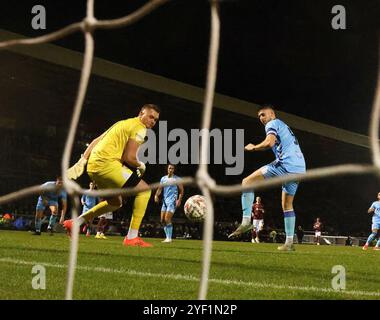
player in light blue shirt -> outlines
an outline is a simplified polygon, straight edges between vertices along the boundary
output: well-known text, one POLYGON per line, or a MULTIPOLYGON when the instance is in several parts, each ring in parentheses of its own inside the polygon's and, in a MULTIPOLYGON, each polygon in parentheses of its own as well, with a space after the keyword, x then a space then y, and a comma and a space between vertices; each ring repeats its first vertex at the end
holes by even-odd
MULTIPOLYGON (((258 117, 261 123, 265 126, 266 136, 265 140, 260 143, 255 145, 251 143, 245 146, 245 150, 250 152, 267 150, 271 148, 275 156, 275 160, 271 163, 260 168, 247 177, 243 179, 242 184, 244 186, 260 180, 283 175, 304 173, 306 169, 305 161, 297 139, 291 129, 282 121, 276 118, 275 112, 272 106, 266 105, 261 108, 258 113, 258 117)), ((277 248, 282 251, 290 251, 294 250, 293 242, 295 225, 295 213, 293 207, 293 202, 298 186, 298 182, 293 181, 282 185, 282 206, 284 214, 284 220, 286 236, 286 241, 284 245, 277 248)), ((243 192, 242 197, 242 204, 243 216, 242 223, 229 237, 237 236, 252 229, 251 220, 251 209, 255 198, 253 190, 249 192, 243 192)))
MULTIPOLYGON (((373 202, 371 206, 368 210, 368 214, 373 214, 372 219, 372 232, 368 238, 366 243, 363 247, 362 250, 367 250, 369 245, 371 244, 373 240, 377 238, 377 234, 379 229, 380 229, 380 191, 377 195, 377 201, 373 202)), ((380 250, 380 238, 379 238, 374 249, 375 250, 380 250)))
MULTIPOLYGON (((96 205, 99 201, 98 197, 91 196, 87 195, 82 195, 81 200, 82 206, 83 204, 82 214, 86 212, 96 205)), ((94 190, 95 188, 95 184, 94 182, 90 182, 89 186, 89 190, 94 190)))
POLYGON ((63 223, 67 208, 67 194, 62 188, 63 182, 61 177, 57 177, 56 181, 50 181, 43 184, 43 186, 56 186, 59 188, 55 191, 48 191, 44 192, 39 196, 38 201, 36 206, 35 227, 35 233, 32 235, 41 235, 41 220, 44 215, 44 212, 47 207, 50 209, 51 213, 48 226, 48 231, 52 236, 53 232, 53 228, 56 222, 58 213, 58 202, 61 201, 61 215, 59 223, 63 225, 63 223))
MULTIPOLYGON (((82 214, 83 214, 92 208, 97 204, 99 203, 99 198, 97 197, 86 195, 82 195, 81 200, 82 206, 83 206, 82 210, 82 214)), ((90 223, 86 223, 83 228, 83 232, 86 232, 86 236, 89 237, 91 234, 91 221, 90 223)), ((96 186, 94 182, 91 181, 89 185, 89 190, 94 190, 96 186)))
MULTIPOLYGON (((156 192, 155 197, 155 202, 159 204, 159 198, 162 193, 161 221, 164 227, 166 238, 163 242, 168 243, 172 242, 172 235, 173 229, 172 218, 176 209, 180 206, 184 193, 184 189, 182 184, 163 187, 159 187, 156 192)), ((175 165, 169 164, 167 168, 167 175, 161 178, 160 183, 162 184, 175 181, 181 179, 174 174, 175 170, 175 165)))

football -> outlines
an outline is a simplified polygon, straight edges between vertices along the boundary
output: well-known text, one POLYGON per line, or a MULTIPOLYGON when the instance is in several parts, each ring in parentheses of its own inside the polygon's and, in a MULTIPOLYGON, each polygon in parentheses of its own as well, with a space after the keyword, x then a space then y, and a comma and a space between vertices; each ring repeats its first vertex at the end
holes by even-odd
POLYGON ((205 197, 201 195, 194 195, 187 199, 187 200, 184 206, 184 212, 188 219, 192 221, 203 221, 207 212, 205 197))

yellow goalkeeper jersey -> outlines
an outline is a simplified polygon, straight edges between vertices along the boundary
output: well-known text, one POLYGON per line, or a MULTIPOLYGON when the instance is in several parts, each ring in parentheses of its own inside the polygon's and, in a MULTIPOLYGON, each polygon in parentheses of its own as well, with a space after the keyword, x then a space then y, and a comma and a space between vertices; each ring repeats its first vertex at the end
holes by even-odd
POLYGON ((137 117, 117 122, 107 130, 102 138, 93 149, 87 164, 87 172, 97 172, 106 168, 111 164, 115 164, 117 161, 121 166, 121 161, 124 149, 129 139, 133 139, 140 144, 144 142, 146 134, 146 128, 139 118, 140 117, 137 117))

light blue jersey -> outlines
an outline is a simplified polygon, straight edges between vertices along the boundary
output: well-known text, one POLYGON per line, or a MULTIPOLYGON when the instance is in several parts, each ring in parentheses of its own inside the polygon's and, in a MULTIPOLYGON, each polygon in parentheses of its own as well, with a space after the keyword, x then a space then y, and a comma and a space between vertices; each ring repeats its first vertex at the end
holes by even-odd
MULTIPOLYGON (((166 200, 177 200, 178 196, 178 187, 175 185, 171 185, 173 186, 169 186, 163 187, 163 199, 166 200)), ((166 176, 162 177, 160 181, 161 184, 173 182, 180 179, 178 176, 174 175, 170 178, 169 178, 167 174, 166 176)))
MULTIPOLYGON (((266 123, 265 130, 267 137, 270 135, 274 135, 276 139, 272 149, 276 159, 272 162, 260 168, 260 172, 265 179, 293 174, 300 174, 306 172, 306 167, 305 160, 296 137, 289 127, 282 121, 278 119, 273 119, 266 123)), ((288 208, 286 211, 284 207, 284 222, 286 238, 285 246, 290 246, 293 242, 296 216, 293 208, 288 208)), ((242 224, 247 225, 247 221, 250 221, 251 215, 251 210, 255 197, 253 190, 247 192, 243 192, 241 199, 243 212, 243 219, 242 224)), ((299 183, 296 181, 289 181, 282 184, 282 193, 294 197, 297 191, 299 183)), ((260 119, 261 121, 261 114, 259 114, 260 119)), ((230 235, 234 235, 236 231, 235 232, 230 235)))
MULTIPOLYGON (((67 199, 67 193, 63 189, 59 191, 51 191, 45 192, 44 191, 43 196, 39 196, 36 208, 38 210, 44 210, 45 206, 43 202, 43 199, 47 200, 47 205, 50 206, 58 206, 58 200, 62 200, 66 201, 67 199)), ((54 181, 50 181, 45 183, 41 186, 50 186, 54 187, 56 186, 56 182, 54 181)))
MULTIPOLYGON (((178 198, 178 187, 175 185, 171 185, 173 186, 169 186, 163 187, 163 204, 161 210, 161 211, 174 213, 176 208, 176 201, 178 198)), ((167 174, 166 176, 162 177, 160 181, 161 184, 173 182, 180 179, 177 175, 173 175, 170 179, 167 174)))
POLYGON ((288 173, 300 173, 304 172, 306 167, 304 157, 301 150, 297 139, 294 134, 288 126, 282 121, 278 119, 275 119, 268 122, 265 126, 265 130, 267 135, 272 134, 276 136, 276 142, 272 149, 274 153, 276 158, 276 162, 280 162, 284 168, 288 173))
POLYGON ((373 223, 375 221, 380 222, 380 201, 377 201, 373 202, 370 208, 371 209, 375 209, 372 219, 373 223))
POLYGON ((82 196, 81 200, 83 204, 84 202, 82 213, 84 213, 86 212, 95 206, 99 201, 98 197, 91 196, 87 195, 82 195, 82 196))
MULTIPOLYGON (((278 119, 275 119, 268 122, 265 126, 266 135, 273 134, 276 138, 276 142, 272 149, 276 158, 273 162, 261 168, 261 172, 265 179, 277 176, 281 176, 294 173, 304 173, 306 170, 305 160, 296 137, 289 127, 282 121, 278 119)), ((295 195, 298 187, 298 182, 292 181, 283 184, 282 189, 284 192, 290 195, 295 195)))
MULTIPOLYGON (((60 191, 52 191, 44 192, 42 196, 48 200, 55 201, 57 202, 59 199, 63 200, 67 200, 67 194, 65 190, 61 189, 60 191)), ((54 187, 56 186, 56 182, 54 181, 50 181, 45 183, 41 186, 46 187, 44 186, 48 187, 49 186, 54 187)), ((40 198, 42 199, 41 195, 40 198)))

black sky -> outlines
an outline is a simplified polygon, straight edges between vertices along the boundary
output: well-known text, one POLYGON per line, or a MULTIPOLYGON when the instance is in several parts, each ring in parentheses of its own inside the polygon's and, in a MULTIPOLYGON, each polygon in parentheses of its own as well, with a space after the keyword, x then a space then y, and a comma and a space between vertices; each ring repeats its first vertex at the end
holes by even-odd
MULTIPOLYGON (((240 1, 230 0, 221 2, 221 40, 217 86, 218 92, 256 103, 271 102, 280 110, 357 132, 367 134, 368 124, 376 80, 379 34, 380 0, 329 1, 325 0, 260 0, 240 1), (347 30, 333 30, 331 26, 332 8, 336 3, 346 7, 347 30)), ((209 34, 209 6, 206 0, 179 0, 170 2, 131 27, 110 31, 96 31, 96 56, 198 86, 204 86, 207 62, 209 34)), ((23 0, 19 1, 3 1, 0 16, 0 28, 30 36, 35 36, 56 30, 72 22, 79 21, 85 15, 85 1, 72 0, 60 1, 40 1, 23 0), (47 12, 47 30, 34 31, 31 27, 31 7, 36 4, 44 5, 47 12)), ((132 11, 148 1, 115 1, 95 0, 95 14, 98 19, 119 17, 132 11)), ((56 44, 80 51, 84 50, 82 36, 78 34, 61 40, 56 44)))

